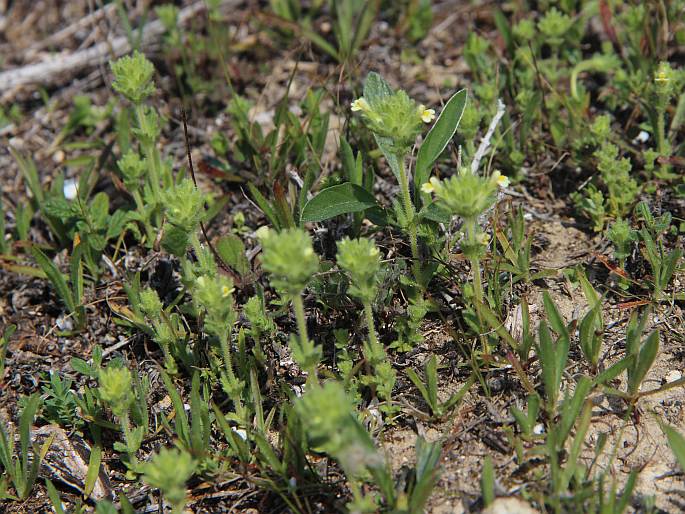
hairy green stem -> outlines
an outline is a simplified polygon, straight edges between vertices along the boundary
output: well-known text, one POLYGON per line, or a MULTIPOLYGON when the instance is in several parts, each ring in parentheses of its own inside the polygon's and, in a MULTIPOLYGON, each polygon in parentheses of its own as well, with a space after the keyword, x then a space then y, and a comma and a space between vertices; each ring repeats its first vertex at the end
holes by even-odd
POLYGON ((411 197, 408 178, 405 166, 405 162, 404 155, 397 155, 400 166, 399 170, 400 178, 400 184, 403 207, 407 219, 409 223, 408 227, 413 264, 414 277, 416 282, 420 284, 420 266, 418 246, 418 241, 417 228, 415 222, 416 213, 411 197))
POLYGON ((306 343, 309 340, 307 331, 306 318, 305 313, 304 306, 301 294, 297 294, 299 295, 294 295, 292 300, 296 319, 298 327, 299 336, 302 344, 306 343))
MULTIPOLYGON (((156 200, 160 201, 161 197, 159 165, 160 165, 159 158, 157 154, 154 141, 150 142, 142 142, 143 152, 148 159, 150 180, 149 180, 156 200)), ((144 107, 141 103, 135 106, 135 113, 139 129, 142 128, 145 115, 144 111, 144 107)))
POLYGON ((374 347, 379 344, 377 337, 373 315, 372 307, 370 302, 364 302, 364 310, 365 318, 369 335, 369 341, 371 346, 374 347))
MULTIPOLYGON (((473 282, 475 299, 478 303, 482 303, 484 295, 481 277, 481 272, 479 258, 477 257, 471 257, 470 260, 473 276, 473 282)), ((467 239, 469 244, 474 246, 478 243, 477 238, 477 224, 476 219, 468 219, 464 221, 467 234, 467 239)))
MULTIPOLYGON (((481 316, 480 305, 484 304, 484 295, 481 274, 480 260, 476 254, 470 258, 470 260, 473 276, 473 287, 476 310, 480 328, 484 326, 481 316)), ((477 236, 477 218, 465 219, 465 226, 468 244, 474 249, 478 243, 477 236)), ((489 355, 488 338, 481 334, 480 337, 484 355, 489 355)))

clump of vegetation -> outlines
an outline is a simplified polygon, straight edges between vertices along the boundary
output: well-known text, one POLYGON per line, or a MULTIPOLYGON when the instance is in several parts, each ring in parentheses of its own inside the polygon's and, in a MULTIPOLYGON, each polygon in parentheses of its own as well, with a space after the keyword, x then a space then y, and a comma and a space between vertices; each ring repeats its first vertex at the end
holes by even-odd
MULTIPOLYGON (((233 27, 219 0, 208 2, 205 27, 181 29, 183 9, 169 3, 153 10, 163 28, 161 58, 153 62, 138 46, 122 3, 115 2, 134 51, 109 63, 110 88, 103 108, 79 95, 49 151, 76 152, 80 156, 46 180, 40 156, 10 148, 27 193, 0 205, 0 264, 15 281, 27 276, 42 286, 40 303, 56 327, 39 336, 9 323, 0 335, 0 389, 8 391, 7 418, 0 423, 0 502, 15 510, 44 484, 54 512, 133 512, 137 509, 252 509, 289 512, 422 513, 443 499, 471 511, 494 511, 500 496, 513 496, 542 512, 655 512, 670 500, 639 488, 640 462, 624 454, 628 431, 656 418, 663 434, 658 451, 685 467, 685 440, 657 399, 681 393, 685 378, 663 370, 681 365, 673 345, 683 340, 682 328, 668 321, 682 316, 685 72, 680 67, 685 31, 682 0, 655 5, 575 1, 541 2, 509 12, 509 6, 488 6, 491 19, 464 33, 463 58, 470 74, 436 95, 425 83, 374 61, 373 45, 409 40, 419 45, 402 53, 401 70, 422 66, 422 53, 445 37, 440 7, 424 1, 271 1, 253 24, 233 27), (275 49, 292 48, 328 72, 313 81, 294 65, 268 107, 238 71, 244 53, 267 70, 263 42, 275 49), (28 339, 51 343, 50 355, 69 354, 68 367, 51 360, 30 384, 24 378, 21 349, 28 339), (39 442, 32 436, 32 424, 50 423, 87 441, 88 451, 55 449, 56 437, 39 442), (189 129, 185 111, 177 112, 175 96, 212 122, 212 134, 189 129), (593 247, 540 260, 571 237, 593 247), (469 477, 480 476, 480 490, 456 483, 456 465, 469 477), (400 452, 397 435, 413 431, 409 453, 400 452), (574 217, 576 233, 555 221, 574 217), (77 463, 53 463, 58 450, 77 463), (198 163, 193 146, 205 143, 203 157, 198 163), (317 85, 302 93, 301 80, 317 85)), ((24 109, 2 109, 0 125, 19 123, 24 109)))

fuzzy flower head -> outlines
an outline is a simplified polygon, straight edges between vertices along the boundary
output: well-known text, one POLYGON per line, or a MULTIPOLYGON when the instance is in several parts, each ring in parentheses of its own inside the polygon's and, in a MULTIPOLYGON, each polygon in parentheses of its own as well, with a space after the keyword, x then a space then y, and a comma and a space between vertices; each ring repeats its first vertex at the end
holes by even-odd
POLYGON ((125 415, 134 399, 132 395, 132 381, 131 372, 127 368, 110 365, 106 368, 101 370, 98 377, 99 384, 98 393, 103 402, 109 405, 112 411, 116 416, 121 417, 125 415))
POLYGON ((120 93, 134 104, 139 104, 146 98, 155 92, 155 88, 153 80, 154 68, 153 64, 142 54, 135 50, 132 55, 123 57, 109 64, 115 79, 112 84, 113 89, 120 93))
POLYGON ((380 268, 381 255, 374 242, 367 238, 351 239, 346 237, 338 243, 337 261, 339 266, 347 272, 351 279, 350 295, 364 302, 373 300, 377 290, 377 275, 380 268))
POLYGON ((192 292, 194 302, 198 309, 205 312, 204 321, 205 330, 213 335, 220 336, 226 333, 235 322, 236 316, 232 294, 234 290, 234 284, 231 278, 223 275, 212 276, 202 275, 196 279, 192 292))
POLYGON ((197 465, 191 455, 187 452, 176 449, 169 449, 163 448, 141 467, 144 482, 152 487, 160 490, 168 501, 174 508, 174 512, 182 512, 186 499, 186 481, 191 478, 197 465))
POLYGON ((378 137, 385 138, 384 144, 394 154, 404 154, 408 152, 416 139, 423 129, 423 124, 431 122, 435 116, 435 111, 427 108, 423 105, 419 105, 402 90, 394 91, 379 74, 371 72, 367 77, 364 87, 364 96, 354 101, 351 106, 352 111, 360 113, 365 125, 378 137))
POLYGON ((498 177, 493 180, 493 177, 483 177, 471 173, 467 170, 462 170, 459 174, 441 181, 434 178, 421 189, 426 192, 431 192, 435 195, 437 203, 447 209, 454 215, 459 216, 464 219, 475 219, 495 204, 498 185, 498 177))
POLYGON ((290 296, 298 295, 304 290, 308 283, 319 268, 319 258, 313 250, 311 238, 304 230, 296 228, 292 228, 277 232, 271 229, 259 229, 257 235, 262 246, 262 268, 271 275, 271 284, 281 293, 290 296))
POLYGON ((672 69, 668 62, 661 62, 658 67, 654 75, 654 85, 657 96, 663 102, 668 102, 677 91, 677 86, 676 82, 680 82, 676 78, 676 71, 672 69))

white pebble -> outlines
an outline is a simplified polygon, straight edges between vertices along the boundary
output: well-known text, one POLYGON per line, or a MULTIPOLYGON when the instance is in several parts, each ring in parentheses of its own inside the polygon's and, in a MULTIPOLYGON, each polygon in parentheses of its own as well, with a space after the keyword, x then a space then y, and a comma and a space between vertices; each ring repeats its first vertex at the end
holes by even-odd
POLYGON ((78 190, 76 180, 74 179, 68 179, 64 181, 63 190, 64 195, 67 200, 73 200, 76 198, 78 190))
POLYGON ((672 370, 668 372, 664 378, 665 378, 666 382, 673 382, 682 378, 682 372, 678 370, 672 370))

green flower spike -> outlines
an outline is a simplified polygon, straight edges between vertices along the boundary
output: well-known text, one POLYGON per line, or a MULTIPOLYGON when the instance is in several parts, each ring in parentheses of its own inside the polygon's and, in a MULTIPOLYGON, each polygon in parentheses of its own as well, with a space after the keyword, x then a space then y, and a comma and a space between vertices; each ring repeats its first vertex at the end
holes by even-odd
POLYGON ((137 105, 141 103, 147 97, 154 93, 155 89, 154 83, 152 78, 154 73, 154 65, 141 53, 135 50, 132 55, 123 57, 116 61, 109 63, 114 77, 113 88, 133 103, 137 105))
POLYGON ((351 276, 351 286, 349 290, 350 295, 364 302, 370 302, 374 299, 377 289, 376 277, 380 267, 380 252, 372 240, 365 238, 356 239, 345 238, 338 243, 337 263, 351 276))
POLYGON ((271 275, 271 283, 279 292, 288 296, 295 296, 300 294, 305 288, 313 276, 319 269, 319 259, 313 250, 311 237, 301 229, 294 228, 276 232, 267 228, 259 229, 257 234, 262 246, 262 268, 271 275))

